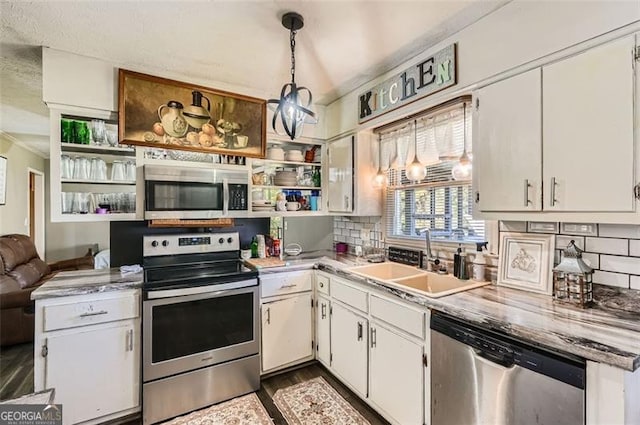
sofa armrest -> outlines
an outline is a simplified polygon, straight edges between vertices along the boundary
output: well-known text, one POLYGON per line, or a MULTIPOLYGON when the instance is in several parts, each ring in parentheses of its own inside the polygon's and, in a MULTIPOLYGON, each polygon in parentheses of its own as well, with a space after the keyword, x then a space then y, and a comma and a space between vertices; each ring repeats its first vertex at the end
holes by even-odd
POLYGON ((63 260, 49 264, 51 272, 68 271, 75 270, 90 269, 94 269, 94 258, 90 249, 85 256, 77 258, 67 260, 63 260))

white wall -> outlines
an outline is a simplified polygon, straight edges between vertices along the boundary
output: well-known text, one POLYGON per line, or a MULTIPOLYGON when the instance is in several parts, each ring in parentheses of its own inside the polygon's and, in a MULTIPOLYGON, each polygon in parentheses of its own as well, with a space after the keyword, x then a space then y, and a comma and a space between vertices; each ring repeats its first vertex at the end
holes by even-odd
POLYGON ((372 128, 435 105, 464 93, 468 93, 475 87, 500 74, 608 32, 640 21, 640 4, 637 0, 629 1, 606 0, 596 1, 538 1, 515 0, 475 23, 423 52, 416 52, 416 57, 328 105, 326 112, 326 134, 329 138, 357 129, 372 128), (370 121, 361 126, 357 125, 358 109, 358 94, 429 56, 451 43, 458 43, 458 85, 370 121))
POLYGON ((7 181, 6 204, 0 206, 0 235, 14 233, 29 234, 29 228, 28 224, 29 212, 28 208, 29 198, 29 168, 43 172, 45 171, 45 159, 41 156, 25 148, 21 145, 8 138, 4 135, 0 133, 0 155, 7 157, 7 181))

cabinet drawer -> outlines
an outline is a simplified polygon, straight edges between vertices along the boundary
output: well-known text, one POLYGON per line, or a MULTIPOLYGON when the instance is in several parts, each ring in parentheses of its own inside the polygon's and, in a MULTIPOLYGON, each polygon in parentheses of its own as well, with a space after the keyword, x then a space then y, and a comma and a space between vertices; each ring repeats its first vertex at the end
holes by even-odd
POLYGON ((326 275, 318 273, 316 275, 316 288, 317 292, 327 295, 329 295, 330 277, 326 275))
POLYGON ((334 278, 331 281, 331 289, 332 297, 350 306, 367 313, 367 293, 354 287, 344 283, 345 282, 334 278))
POLYGON ((131 294, 126 296, 89 301, 85 301, 65 304, 49 305, 43 307, 43 315, 44 331, 76 327, 120 320, 138 317, 140 301, 138 295, 131 294))
POLYGON ((260 277, 260 289, 261 297, 263 298, 307 291, 311 291, 312 287, 312 280, 313 270, 304 270, 306 271, 283 273, 275 273, 264 277, 260 277))
POLYGON ((396 327, 420 338, 424 338, 424 312, 412 309, 401 304, 372 295, 370 301, 370 305, 371 315, 396 327))

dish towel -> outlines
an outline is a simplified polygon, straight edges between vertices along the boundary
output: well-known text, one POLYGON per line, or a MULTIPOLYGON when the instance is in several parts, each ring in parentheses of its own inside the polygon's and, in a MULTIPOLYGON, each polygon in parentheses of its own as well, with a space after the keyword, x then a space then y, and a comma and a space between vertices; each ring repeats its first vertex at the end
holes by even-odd
POLYGON ((136 264, 134 265, 124 265, 120 267, 121 276, 124 276, 141 272, 143 269, 140 265, 136 264))

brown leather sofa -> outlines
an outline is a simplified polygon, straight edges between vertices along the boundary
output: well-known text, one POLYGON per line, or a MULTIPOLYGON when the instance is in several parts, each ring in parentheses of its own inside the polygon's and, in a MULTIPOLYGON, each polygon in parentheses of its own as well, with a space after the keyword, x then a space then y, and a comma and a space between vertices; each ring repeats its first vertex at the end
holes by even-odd
POLYGON ((0 346, 4 346, 33 341, 34 335, 34 303, 30 298, 32 292, 59 271, 66 270, 88 269, 93 268, 93 256, 89 253, 85 257, 48 264, 41 260, 31 239, 27 235, 11 234, 0 237, 0 346))

